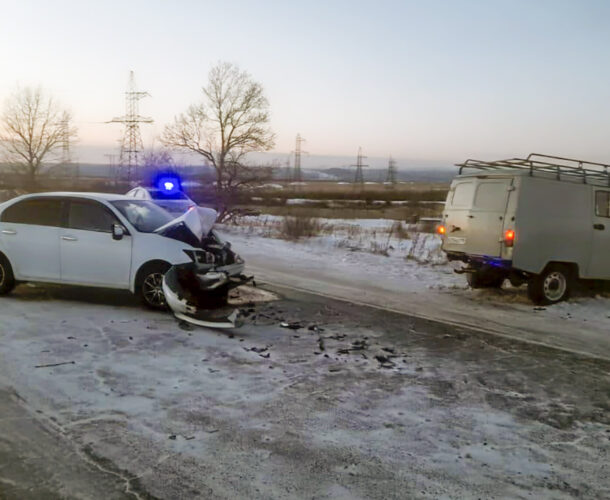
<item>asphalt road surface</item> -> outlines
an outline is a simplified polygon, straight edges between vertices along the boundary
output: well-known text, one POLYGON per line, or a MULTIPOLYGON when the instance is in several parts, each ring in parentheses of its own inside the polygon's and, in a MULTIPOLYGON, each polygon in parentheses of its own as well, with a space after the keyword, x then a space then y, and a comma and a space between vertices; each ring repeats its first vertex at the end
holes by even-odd
POLYGON ((256 302, 241 307, 247 316, 243 328, 230 332, 180 326, 170 315, 141 310, 128 295, 108 291, 22 286, 10 297, 1 298, 0 323, 0 498, 575 498, 610 498, 610 362, 459 327, 278 287, 266 286, 279 300, 256 302))

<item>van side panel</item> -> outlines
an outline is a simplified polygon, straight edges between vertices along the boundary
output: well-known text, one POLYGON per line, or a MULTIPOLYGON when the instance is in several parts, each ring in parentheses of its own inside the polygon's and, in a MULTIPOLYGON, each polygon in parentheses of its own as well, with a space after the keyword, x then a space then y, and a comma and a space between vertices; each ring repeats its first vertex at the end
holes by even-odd
POLYGON ((590 185, 526 176, 522 176, 515 219, 516 238, 513 253, 513 268, 533 273, 540 273, 548 263, 552 261, 574 263, 578 265, 580 274, 584 273, 588 262, 592 236, 591 191, 590 185))

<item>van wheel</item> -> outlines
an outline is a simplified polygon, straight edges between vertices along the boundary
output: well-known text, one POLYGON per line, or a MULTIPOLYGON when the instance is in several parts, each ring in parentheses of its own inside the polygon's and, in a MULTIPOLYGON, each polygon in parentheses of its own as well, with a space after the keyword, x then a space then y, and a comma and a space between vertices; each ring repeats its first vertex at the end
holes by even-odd
POLYGON ((474 289, 485 288, 500 288, 506 278, 504 274, 487 271, 479 270, 473 273, 466 273, 467 281, 469 286, 474 289))
POLYGON ((143 305, 148 308, 156 310, 163 310, 167 309, 167 305, 163 291, 162 285, 164 276, 171 266, 168 264, 158 263, 149 266, 141 271, 140 282, 138 289, 138 294, 143 305))
POLYGON ((536 304, 545 305, 553 304, 568 299, 573 286, 573 274, 570 268, 564 265, 556 264, 554 265, 549 265, 542 273, 531 278, 528 283, 528 295, 531 301, 536 304))
POLYGON ((10 293, 14 288, 16 284, 14 278, 12 267, 9 261, 5 256, 0 254, 0 295, 4 295, 10 293))

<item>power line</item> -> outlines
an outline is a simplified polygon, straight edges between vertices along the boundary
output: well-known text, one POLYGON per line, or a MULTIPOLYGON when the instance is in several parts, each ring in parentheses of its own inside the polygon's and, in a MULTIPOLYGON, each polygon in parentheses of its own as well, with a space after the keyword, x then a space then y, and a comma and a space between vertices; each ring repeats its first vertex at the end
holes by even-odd
POLYGON ((128 181, 134 180, 138 178, 138 174, 137 170, 139 165, 138 154, 143 151, 143 146, 139 127, 140 123, 153 123, 153 119, 139 115, 139 101, 143 98, 150 95, 146 92, 136 90, 134 72, 130 70, 128 89, 126 93, 126 114, 120 117, 116 117, 105 123, 121 123, 125 125, 124 133, 121 144, 120 157, 119 162, 124 175, 128 181))

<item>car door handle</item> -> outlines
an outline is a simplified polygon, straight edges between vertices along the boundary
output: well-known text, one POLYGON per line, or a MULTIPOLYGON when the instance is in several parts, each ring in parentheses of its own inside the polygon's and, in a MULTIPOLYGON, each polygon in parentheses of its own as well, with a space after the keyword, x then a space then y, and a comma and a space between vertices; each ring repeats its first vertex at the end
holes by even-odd
POLYGON ((600 223, 592 225, 594 226, 592 227, 597 230, 603 230, 605 229, 605 225, 603 224, 598 224, 600 223))
POLYGON ((11 235, 16 235, 17 233, 17 231, 13 230, 1 230, 2 234, 11 235))
POLYGON ((61 239, 65 241, 77 241, 77 238, 69 236, 62 236, 61 239))
POLYGON ((473 218, 475 217, 472 215, 468 215, 467 217, 472 219, 473 218))

